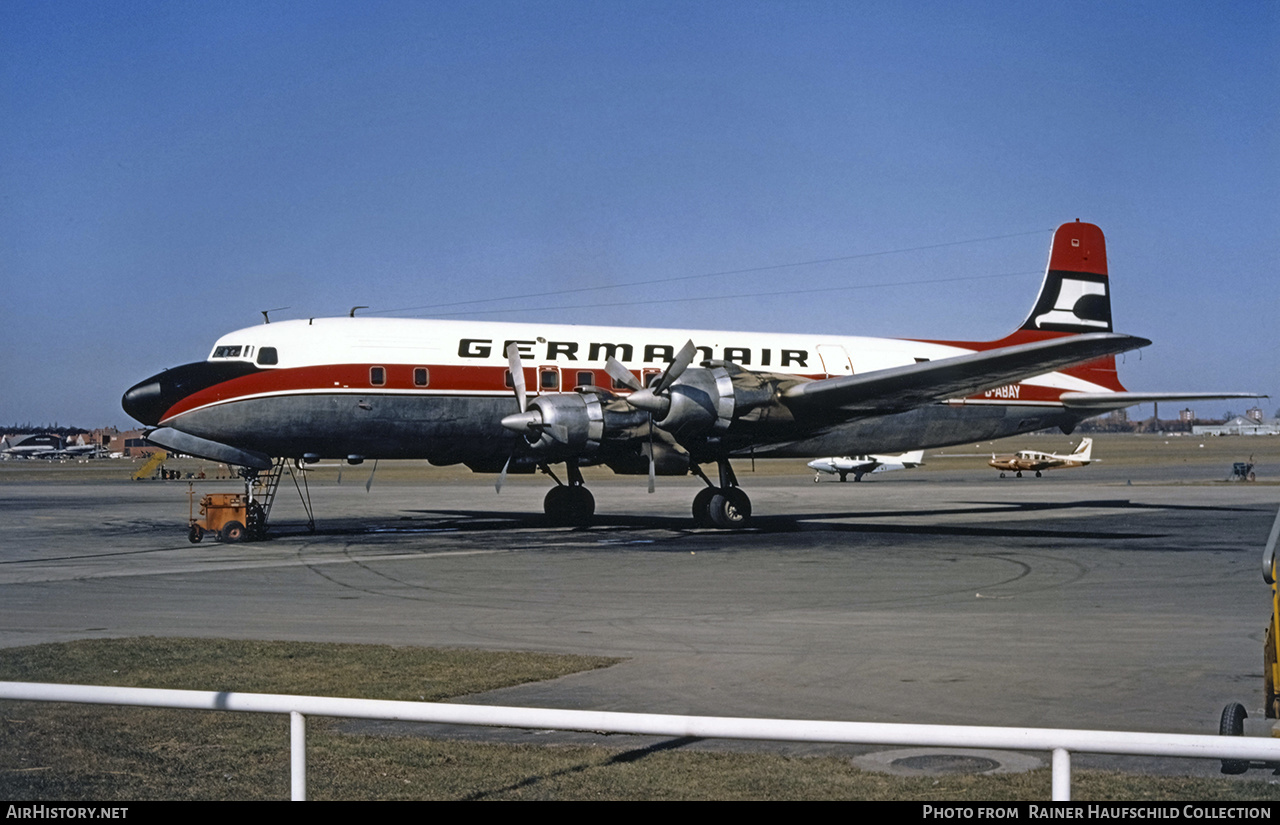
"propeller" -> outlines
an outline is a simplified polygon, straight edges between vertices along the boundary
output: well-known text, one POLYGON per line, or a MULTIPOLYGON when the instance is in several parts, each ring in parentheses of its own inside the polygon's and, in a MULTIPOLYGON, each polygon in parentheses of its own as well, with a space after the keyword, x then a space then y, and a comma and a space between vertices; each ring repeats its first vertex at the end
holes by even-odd
POLYGON ((670 396, 666 393, 692 362, 698 350, 690 339, 681 349, 652 388, 646 388, 627 367, 611 356, 606 360, 606 370, 613 379, 634 390, 625 400, 633 407, 648 412, 649 436, 649 494, 655 491, 656 466, 653 434, 655 414, 665 415, 670 406, 670 396))
POLYGON ((634 390, 626 399, 631 406, 648 411, 651 414, 665 414, 670 406, 669 389, 690 365, 697 354, 697 348, 690 339, 681 349, 656 383, 650 388, 643 387, 631 372, 617 360, 611 357, 606 361, 606 369, 609 375, 634 390))
MULTIPOLYGON (((512 384, 518 407, 518 412, 503 418, 501 422, 503 427, 522 433, 527 432, 531 426, 536 426, 531 418, 537 418, 540 424, 540 416, 527 410, 527 393, 522 362, 517 343, 511 343, 507 349, 507 353, 512 384)), ((495 485, 495 492, 500 493, 506 477, 510 463, 518 446, 518 442, 501 470, 495 485)))

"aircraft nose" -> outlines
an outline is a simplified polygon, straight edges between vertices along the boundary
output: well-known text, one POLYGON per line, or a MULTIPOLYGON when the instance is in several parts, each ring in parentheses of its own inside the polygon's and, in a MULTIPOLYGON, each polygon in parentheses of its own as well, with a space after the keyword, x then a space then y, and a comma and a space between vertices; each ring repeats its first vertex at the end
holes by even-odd
POLYGON ((154 426, 158 424, 164 411, 167 407, 159 378, 153 377, 137 384, 125 392, 121 401, 124 411, 132 417, 147 426, 154 426))
POLYGON ((129 415, 148 426, 158 426, 173 406, 192 394, 230 380, 246 376, 259 371, 254 364, 244 361, 233 361, 226 363, 197 362, 171 368, 146 379, 127 390, 122 397, 122 406, 129 415))

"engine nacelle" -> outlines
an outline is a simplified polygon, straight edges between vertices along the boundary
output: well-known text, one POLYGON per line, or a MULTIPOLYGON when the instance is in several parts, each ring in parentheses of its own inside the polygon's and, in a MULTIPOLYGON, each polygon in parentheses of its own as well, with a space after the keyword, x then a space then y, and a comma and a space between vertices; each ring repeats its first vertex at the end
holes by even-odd
POLYGON ((600 451, 601 445, 610 439, 627 437, 647 421, 644 414, 629 407, 610 394, 597 391, 569 392, 537 396, 529 402, 528 411, 522 417, 525 422, 524 436, 531 449, 552 461, 572 457, 590 460, 600 451))
POLYGON ((679 440, 727 432, 736 419, 771 408, 785 411, 778 399, 778 381, 773 375, 748 371, 731 362, 707 362, 707 368, 687 369, 668 391, 669 405, 664 416, 654 422, 679 440))

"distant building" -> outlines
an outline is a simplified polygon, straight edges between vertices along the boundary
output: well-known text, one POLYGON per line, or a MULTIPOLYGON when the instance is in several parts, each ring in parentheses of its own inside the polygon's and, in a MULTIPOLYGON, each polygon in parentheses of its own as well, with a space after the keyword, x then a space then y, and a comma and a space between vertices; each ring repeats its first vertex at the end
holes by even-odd
POLYGON ((1192 423, 1196 417, 1194 412, 1188 408, 1179 412, 1178 420, 1182 423, 1192 423))
POLYGON ((1192 427, 1193 434, 1200 435, 1220 436, 1233 435, 1280 435, 1280 421, 1260 422, 1244 416, 1238 416, 1228 421, 1220 424, 1206 425, 1196 425, 1192 427))
POLYGON ((1245 417, 1259 423, 1263 421, 1263 410, 1257 406, 1246 411, 1245 417))

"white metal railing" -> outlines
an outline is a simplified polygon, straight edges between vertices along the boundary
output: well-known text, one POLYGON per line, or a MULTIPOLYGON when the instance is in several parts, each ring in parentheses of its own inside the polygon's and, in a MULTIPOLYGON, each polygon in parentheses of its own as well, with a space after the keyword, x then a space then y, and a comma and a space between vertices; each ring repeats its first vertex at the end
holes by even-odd
POLYGON ((536 729, 552 729, 687 737, 934 747, 954 747, 1051 752, 1053 801, 1070 800, 1070 752, 1203 758, 1280 763, 1280 739, 1064 729, 990 727, 718 717, 549 709, 286 695, 11 682, 0 682, 0 699, 46 701, 286 714, 291 718, 291 795, 294 800, 306 799, 305 715, 536 729))

